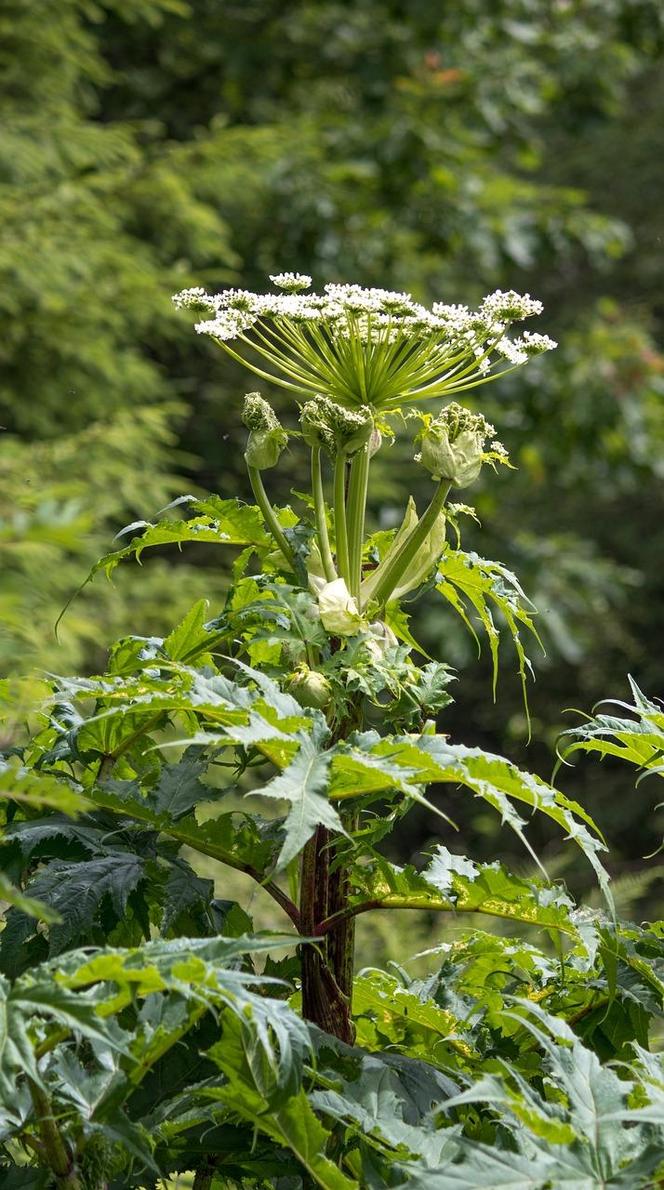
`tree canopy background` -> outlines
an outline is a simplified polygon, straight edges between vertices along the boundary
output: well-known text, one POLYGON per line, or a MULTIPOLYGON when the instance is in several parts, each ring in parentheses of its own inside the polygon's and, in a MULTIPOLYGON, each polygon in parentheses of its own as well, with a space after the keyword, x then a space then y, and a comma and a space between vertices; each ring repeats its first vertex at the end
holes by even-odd
MULTIPOLYGON (((517 0, 304 2, 196 0, 7 0, 0 13, 3 121, 0 130, 0 422, 1 659, 4 676, 31 670, 96 669, 114 635, 162 632, 199 596, 221 601, 226 581, 215 554, 164 553, 160 561, 118 571, 113 589, 99 579, 70 607, 56 642, 53 626, 61 607, 125 522, 151 516, 176 493, 211 489, 246 495, 238 414, 247 379, 169 302, 171 293, 189 285, 263 287, 268 273, 288 269, 309 272, 317 286, 331 279, 410 290, 418 299, 473 303, 494 287, 528 290, 546 303, 541 327, 561 342, 558 351, 489 390, 480 401, 519 468, 471 491, 483 528, 482 550, 509 561, 536 604, 547 656, 534 656, 533 741, 528 747, 518 682, 504 665, 497 706, 492 705, 489 662, 441 611, 424 612, 414 630, 464 672, 464 696, 445 716, 446 729, 465 742, 496 747, 549 777, 565 708, 626 695, 628 671, 652 697, 662 693, 661 621, 664 604, 664 424, 662 162, 664 158, 664 11, 658 0, 517 0)), ((563 772, 559 779, 604 824, 625 895, 635 903, 653 893, 659 865, 639 858, 657 846, 657 822, 647 781, 632 792, 626 772, 594 763, 563 772)), ((396 446, 385 470, 376 521, 392 525, 407 497, 396 446)), ((486 835, 483 815, 454 808, 478 850, 490 856, 510 844, 486 835)), ((403 860, 425 845, 435 826, 423 815, 403 838, 403 860)), ((471 521, 463 532, 466 549, 478 541, 471 521)))

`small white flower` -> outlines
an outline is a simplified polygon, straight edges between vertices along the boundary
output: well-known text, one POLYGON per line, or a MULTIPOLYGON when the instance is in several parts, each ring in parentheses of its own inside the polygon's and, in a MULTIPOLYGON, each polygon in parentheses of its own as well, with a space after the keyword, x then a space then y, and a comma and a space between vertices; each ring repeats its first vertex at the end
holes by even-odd
POLYGON ((526 330, 517 342, 520 348, 527 357, 534 356, 554 349, 558 346, 557 342, 545 334, 533 333, 526 330))
POLYGON ((193 287, 184 290, 174 296, 172 300, 174 304, 177 308, 205 308, 211 311, 215 310, 215 299, 207 294, 203 287, 193 287))
POLYGON ((272 275, 270 275, 270 279, 275 286, 281 289, 294 293, 310 288, 313 279, 307 275, 294 272, 285 272, 272 275))
POLYGON ((504 445, 499 440, 493 440, 490 445, 490 450, 493 455, 500 459, 508 460, 508 452, 504 445))
POLYGON ((540 301, 532 298, 529 294, 521 295, 511 290, 506 292, 498 290, 485 297, 481 305, 480 312, 494 321, 509 322, 540 314, 543 308, 540 301))
POLYGON ((518 366, 526 362, 528 358, 527 354, 520 348, 519 340, 511 340, 505 336, 496 342, 495 346, 495 350, 512 364, 518 366))

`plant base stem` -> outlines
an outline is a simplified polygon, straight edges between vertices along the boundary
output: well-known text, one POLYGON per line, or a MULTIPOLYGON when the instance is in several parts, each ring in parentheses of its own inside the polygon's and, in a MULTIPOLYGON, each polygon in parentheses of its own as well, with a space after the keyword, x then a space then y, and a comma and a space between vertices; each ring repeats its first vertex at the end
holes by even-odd
MULTIPOLYGON (((338 946, 335 939, 331 942, 332 930, 329 936, 314 944, 304 944, 301 949, 302 1012, 305 1018, 348 1044, 353 1044, 354 1030, 351 1017, 350 984, 346 974, 341 987, 337 978, 337 969, 341 970, 337 962, 338 946)), ((337 889, 339 873, 329 874, 330 856, 330 833, 320 826, 315 836, 308 842, 303 851, 301 881, 301 928, 303 934, 315 934, 318 923, 326 918, 330 909, 329 893, 331 887, 337 889)), ((351 923, 343 920, 340 929, 345 930, 351 923)), ((335 905, 339 896, 335 891, 335 905)))
POLYGON ((52 1107, 49 1097, 32 1079, 28 1079, 29 1087, 45 1158, 54 1176, 56 1186, 74 1190, 82 1190, 82 1184, 76 1171, 70 1154, 53 1116, 52 1107))

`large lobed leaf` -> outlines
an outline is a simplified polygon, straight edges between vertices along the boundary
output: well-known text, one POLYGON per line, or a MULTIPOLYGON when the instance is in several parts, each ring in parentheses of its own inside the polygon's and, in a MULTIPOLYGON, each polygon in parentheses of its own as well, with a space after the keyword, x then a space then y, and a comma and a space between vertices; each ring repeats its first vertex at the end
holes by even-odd
POLYGON ((401 791, 406 798, 421 799, 420 787, 435 784, 453 783, 463 785, 498 811, 502 820, 517 833, 535 860, 539 863, 525 837, 525 822, 512 803, 520 802, 552 819, 576 842, 593 867, 608 898, 608 878, 597 856, 606 849, 597 827, 582 807, 534 775, 524 772, 504 758, 476 749, 449 743, 445 736, 432 734, 390 737, 381 737, 374 731, 355 736, 348 745, 338 746, 332 762, 330 797, 341 799, 378 796, 392 790, 401 791))
POLYGON ((651 772, 664 777, 664 712, 661 705, 648 699, 630 676, 630 684, 633 696, 633 704, 612 700, 607 703, 628 712, 628 717, 601 713, 588 718, 586 722, 563 733, 562 740, 572 739, 564 744, 562 754, 565 759, 577 751, 596 753, 601 757, 614 756, 624 760, 638 768, 642 778, 651 772))
POLYGON ((187 520, 161 519, 155 522, 139 521, 130 524, 118 534, 118 538, 138 530, 142 532, 132 538, 129 544, 104 556, 94 565, 89 578, 103 569, 109 576, 121 561, 133 556, 138 562, 145 548, 196 541, 239 546, 273 546, 273 542, 265 530, 262 515, 256 506, 248 505, 237 499, 225 499, 212 495, 202 500, 189 496, 180 497, 161 511, 165 514, 177 506, 184 506, 196 515, 187 520))
POLYGON ((567 1024, 531 1002, 521 1002, 519 1017, 540 1050, 544 1079, 544 1093, 511 1068, 500 1075, 487 1074, 445 1104, 445 1113, 476 1103, 486 1104, 498 1117, 512 1144, 506 1152, 500 1141, 494 1149, 460 1137, 457 1154, 439 1170, 433 1170, 426 1184, 419 1172, 406 1185, 444 1190, 480 1188, 489 1179, 498 1186, 546 1188, 555 1185, 594 1190, 609 1186, 644 1187, 654 1184, 651 1178, 662 1166, 664 1147, 664 1120, 660 1085, 664 1074, 660 1060, 641 1068, 638 1062, 630 1069, 631 1078, 620 1077, 616 1071, 599 1063, 597 1056, 577 1038, 567 1024), (630 1099, 636 1093, 652 1106, 630 1111, 630 1099))
POLYGON ((402 908, 454 913, 479 913, 562 932, 578 939, 578 930, 571 915, 572 902, 562 888, 517 877, 509 873, 500 863, 478 864, 451 852, 443 846, 437 846, 428 866, 420 872, 410 865, 402 869, 379 857, 367 867, 356 866, 353 870, 354 891, 349 901, 357 911, 374 908, 402 908))
POLYGON ((521 638, 521 630, 525 629, 541 647, 541 642, 533 620, 534 609, 513 572, 500 563, 483 559, 474 553, 468 553, 448 546, 439 563, 435 588, 450 604, 460 616, 479 646, 479 640, 470 616, 473 611, 479 619, 488 640, 492 657, 494 697, 497 683, 499 664, 499 631, 492 616, 495 611, 504 621, 517 653, 519 673, 525 701, 526 697, 526 677, 530 667, 521 638))

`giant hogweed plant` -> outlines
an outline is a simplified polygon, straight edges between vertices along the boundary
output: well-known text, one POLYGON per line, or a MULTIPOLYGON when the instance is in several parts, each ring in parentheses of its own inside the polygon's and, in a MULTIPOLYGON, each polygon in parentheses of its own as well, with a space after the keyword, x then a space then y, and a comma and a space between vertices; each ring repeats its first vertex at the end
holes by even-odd
POLYGON ((0 1159, 3 1187, 149 1188, 187 1170, 195 1187, 428 1187, 540 1187, 651 1186, 662 1176, 664 1067, 649 1050, 650 1027, 663 1002, 664 934, 661 927, 619 926, 613 918, 599 832, 583 808, 537 777, 438 731, 452 676, 444 662, 425 658, 410 632, 407 607, 421 587, 435 591, 488 640, 497 670, 499 623, 512 636, 523 682, 528 672, 522 634, 536 636, 532 611, 515 577, 504 566, 462 551, 458 525, 466 506, 449 501, 488 465, 508 464, 491 425, 455 399, 554 345, 543 335, 508 336, 511 323, 539 311, 539 303, 513 293, 493 293, 477 311, 438 305, 427 311, 404 294, 337 285, 307 296, 308 277, 276 276, 277 295, 184 293, 177 302, 208 314, 197 329, 296 399, 298 420, 287 430, 259 392, 245 397, 246 461, 253 504, 235 496, 183 497, 154 521, 129 525, 130 540, 98 563, 106 572, 158 545, 200 541, 235 549, 230 590, 221 610, 199 601, 166 638, 127 636, 112 646, 104 675, 44 681, 28 740, 10 732, 0 775, 3 812, 1 895, 7 907, 0 943, 0 1159), (357 970, 353 932, 358 917, 379 909, 480 916, 508 927, 506 937, 476 929, 430 950, 432 974, 417 981, 402 967, 357 970), (364 522, 372 459, 397 431, 412 435, 416 464, 431 474, 431 502, 421 511, 410 500, 398 529, 368 533, 364 522), (445 808, 450 783, 487 803, 522 840, 531 874, 514 876, 499 861, 481 866, 462 854, 445 808), (602 916, 576 910, 564 887, 549 880, 527 841, 527 819, 535 810, 552 820, 592 864, 608 903, 602 916), (260 884, 283 918, 283 934, 256 934, 249 914, 197 871, 196 855, 260 884), (380 845, 415 804, 438 814, 442 839, 421 866, 387 861, 380 845), (297 494, 299 511, 272 506, 266 472, 288 464, 288 450, 309 453, 311 489, 297 494))

